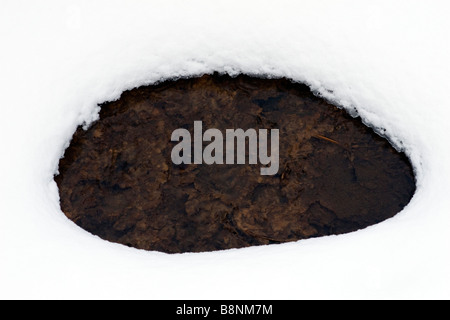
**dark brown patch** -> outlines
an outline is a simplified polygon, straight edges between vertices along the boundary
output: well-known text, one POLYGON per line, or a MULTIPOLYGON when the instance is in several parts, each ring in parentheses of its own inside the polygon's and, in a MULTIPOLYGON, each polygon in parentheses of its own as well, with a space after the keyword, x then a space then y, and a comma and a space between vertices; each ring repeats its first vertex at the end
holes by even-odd
POLYGON ((354 231, 382 221, 398 213, 410 200, 415 190, 414 176, 407 158, 393 149, 388 142, 342 110, 313 95, 305 85, 292 83, 285 79, 270 80, 253 78, 242 75, 236 78, 214 75, 206 75, 199 78, 178 80, 124 92, 120 100, 103 104, 99 120, 86 131, 78 129, 60 164, 60 174, 55 179, 59 187, 62 209, 68 217, 82 228, 107 240, 138 248, 174 253, 207 251, 283 242, 354 231), (192 132, 195 120, 203 120, 203 129, 216 128, 223 132, 227 129, 280 129, 280 171, 275 176, 260 176, 260 165, 173 165, 170 152, 176 143, 170 141, 173 130, 184 127, 192 132))

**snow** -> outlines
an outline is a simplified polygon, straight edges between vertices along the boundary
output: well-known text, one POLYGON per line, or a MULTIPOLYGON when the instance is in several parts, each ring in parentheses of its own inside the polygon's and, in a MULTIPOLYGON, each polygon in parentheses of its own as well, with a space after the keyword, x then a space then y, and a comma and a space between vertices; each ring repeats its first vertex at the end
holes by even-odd
POLYGON ((174 1, 15 1, 3 0, 0 4, 0 147, 0 299, 226 299, 450 299, 450 131, 448 125, 450 114, 450 23, 448 19, 450 4, 446 1, 364 1, 358 0, 260 1, 174 1), (417 175, 417 192, 410 204, 395 217, 374 226, 350 234, 306 240, 292 243, 210 253, 173 255, 142 251, 107 242, 80 229, 61 213, 57 187, 53 179, 58 163, 77 125, 96 120, 99 102, 118 98, 123 90, 165 79, 209 73, 213 71, 287 77, 308 84, 317 92, 362 117, 366 123, 381 131, 410 156, 417 175))

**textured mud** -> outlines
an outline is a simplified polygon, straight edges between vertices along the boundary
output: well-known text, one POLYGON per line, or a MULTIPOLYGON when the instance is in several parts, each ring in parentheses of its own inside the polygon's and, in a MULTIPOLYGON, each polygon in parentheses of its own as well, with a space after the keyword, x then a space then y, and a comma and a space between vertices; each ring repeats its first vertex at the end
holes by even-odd
POLYGON ((313 95, 307 87, 284 79, 270 80, 240 76, 236 78, 214 75, 163 83, 124 92, 118 101, 105 103, 101 106, 100 119, 86 131, 79 128, 59 165, 60 174, 54 178, 59 186, 62 209, 69 218, 82 228, 104 239, 138 248, 172 253, 208 251, 284 242, 308 238, 354 231, 382 221, 397 214, 410 200, 415 190, 414 176, 407 158, 393 149, 388 142, 345 112, 313 95), (170 141, 172 131, 178 128, 186 128, 192 133, 195 120, 203 120, 203 129, 216 128, 223 132, 227 129, 280 129, 280 168, 278 174, 271 176, 260 176, 261 165, 173 165, 170 152, 176 143, 170 141))

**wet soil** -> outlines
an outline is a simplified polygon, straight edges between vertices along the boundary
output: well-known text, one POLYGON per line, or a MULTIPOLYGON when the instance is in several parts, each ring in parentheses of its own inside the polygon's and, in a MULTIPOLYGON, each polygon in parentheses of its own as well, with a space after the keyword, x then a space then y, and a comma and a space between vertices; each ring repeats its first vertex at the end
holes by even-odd
POLYGON ((59 166, 59 174, 55 179, 59 187, 62 211, 80 227, 106 240, 142 249, 172 253, 209 251, 285 242, 314 237, 351 232, 380 222, 395 215, 407 205, 415 191, 413 170, 405 155, 398 152, 383 138, 344 111, 313 95, 307 86, 293 83, 285 79, 260 79, 242 75, 235 78, 216 75, 206 75, 198 78, 183 79, 135 89, 123 93, 118 101, 104 103, 101 107, 100 119, 87 130, 78 129, 59 166), (216 128, 223 132, 227 129, 279 129, 280 165, 277 175, 260 175, 261 164, 220 165, 194 164, 175 165, 171 158, 171 150, 178 142, 171 142, 171 134, 175 129, 184 128, 193 133, 194 121, 203 121, 203 129, 216 128))

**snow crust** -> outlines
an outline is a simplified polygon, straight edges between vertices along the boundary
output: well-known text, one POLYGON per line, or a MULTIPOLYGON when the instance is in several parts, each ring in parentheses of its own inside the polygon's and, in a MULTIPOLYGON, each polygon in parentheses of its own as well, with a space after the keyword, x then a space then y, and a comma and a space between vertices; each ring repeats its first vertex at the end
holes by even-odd
POLYGON ((3 0, 0 4, 0 267, 0 299, 223 299, 450 299, 450 129, 448 123, 450 115, 450 3, 446 1, 363 1, 359 0, 259 1, 178 1, 174 0, 154 1, 15 1, 3 0), (306 240, 293 243, 211 253, 171 255, 142 251, 107 242, 80 229, 60 212, 58 189, 53 179, 59 161, 77 126, 97 119, 98 103, 118 98, 123 90, 171 78, 192 76, 215 71, 234 75, 241 72, 260 76, 285 77, 308 84, 313 90, 363 118, 366 123, 385 135, 410 157, 416 171, 418 190, 411 203, 392 219, 351 234, 306 240))

